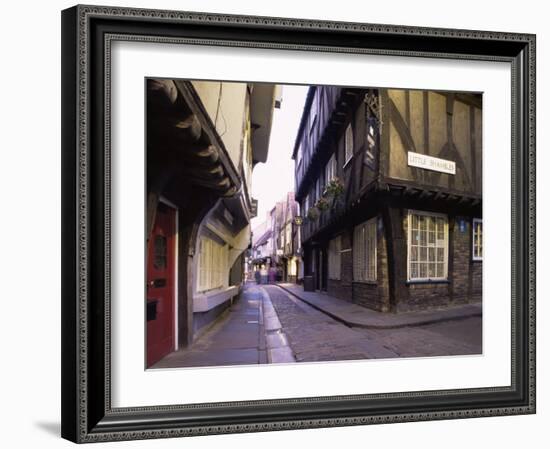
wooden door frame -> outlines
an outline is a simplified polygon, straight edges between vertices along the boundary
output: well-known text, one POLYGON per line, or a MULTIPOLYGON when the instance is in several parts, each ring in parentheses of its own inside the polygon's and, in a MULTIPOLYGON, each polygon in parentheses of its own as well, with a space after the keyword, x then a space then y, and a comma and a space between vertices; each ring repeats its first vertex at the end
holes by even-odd
POLYGON ((175 233, 173 241, 174 249, 174 269, 172 275, 174 280, 173 285, 173 314, 174 312, 173 321, 174 352, 179 349, 178 334, 178 304, 179 282, 178 272, 179 262, 179 247, 178 243, 179 237, 179 208, 172 202, 167 199, 163 196, 159 196, 158 203, 161 203, 175 210, 175 216, 174 229, 175 233))

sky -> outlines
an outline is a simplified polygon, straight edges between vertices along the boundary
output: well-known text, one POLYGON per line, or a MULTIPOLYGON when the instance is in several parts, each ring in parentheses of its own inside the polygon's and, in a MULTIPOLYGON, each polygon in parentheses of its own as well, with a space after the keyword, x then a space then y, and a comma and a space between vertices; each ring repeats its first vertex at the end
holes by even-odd
POLYGON ((288 192, 294 190, 294 162, 291 158, 297 133, 303 110, 306 95, 309 86, 300 86, 282 85, 282 101, 281 108, 274 110, 267 162, 259 163, 255 166, 252 177, 252 197, 258 200, 258 215, 251 222, 252 230, 266 220, 266 215, 274 206, 277 201, 283 200, 288 192))

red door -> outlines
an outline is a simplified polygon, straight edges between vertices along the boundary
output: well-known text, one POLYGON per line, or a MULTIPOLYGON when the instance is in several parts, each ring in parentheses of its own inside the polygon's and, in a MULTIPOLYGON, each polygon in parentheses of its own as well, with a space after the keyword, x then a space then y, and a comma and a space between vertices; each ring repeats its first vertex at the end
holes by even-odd
POLYGON ((148 243, 147 268, 147 327, 146 331, 147 339, 147 368, 175 349, 174 333, 175 327, 175 316, 174 312, 176 276, 175 278, 176 209, 159 202, 151 236, 148 243))

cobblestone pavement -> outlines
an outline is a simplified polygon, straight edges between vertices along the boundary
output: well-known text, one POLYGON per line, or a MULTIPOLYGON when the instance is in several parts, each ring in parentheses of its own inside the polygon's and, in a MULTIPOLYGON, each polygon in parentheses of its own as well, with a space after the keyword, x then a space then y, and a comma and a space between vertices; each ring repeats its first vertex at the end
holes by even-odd
POLYGON ((281 288, 274 285, 262 285, 248 284, 238 300, 198 337, 191 347, 184 348, 167 355, 152 368, 165 368, 238 365, 371 359, 405 357, 481 354, 481 318, 468 318, 463 320, 444 322, 427 325, 394 329, 374 329, 352 328, 313 308, 281 288))
POLYGON ((481 318, 470 318, 458 321, 437 323, 429 325, 396 329, 369 329, 351 328, 333 319, 308 305, 276 286, 269 285, 264 287, 270 297, 297 361, 320 361, 402 357, 481 354, 481 318))
POLYGON ((366 333, 350 328, 299 300, 277 286, 268 285, 264 287, 270 297, 296 359, 298 362, 313 361, 355 360, 369 358, 387 358, 398 357, 397 353, 389 349, 366 333))

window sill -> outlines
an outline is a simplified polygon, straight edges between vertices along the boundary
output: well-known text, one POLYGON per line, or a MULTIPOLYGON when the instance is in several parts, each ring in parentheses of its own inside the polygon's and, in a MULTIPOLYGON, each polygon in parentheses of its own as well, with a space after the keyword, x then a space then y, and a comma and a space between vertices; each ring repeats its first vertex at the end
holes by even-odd
POLYGON ((448 284, 451 282, 447 279, 420 279, 416 280, 408 280, 405 285, 424 284, 448 284))
POLYGON ((205 312, 212 309, 222 303, 238 295, 240 291, 240 285, 234 285, 226 288, 220 288, 204 292, 198 293, 193 296, 193 312, 205 312))
POLYGON ((472 258, 472 260, 471 258, 472 262, 482 262, 483 260, 483 258, 472 258))

